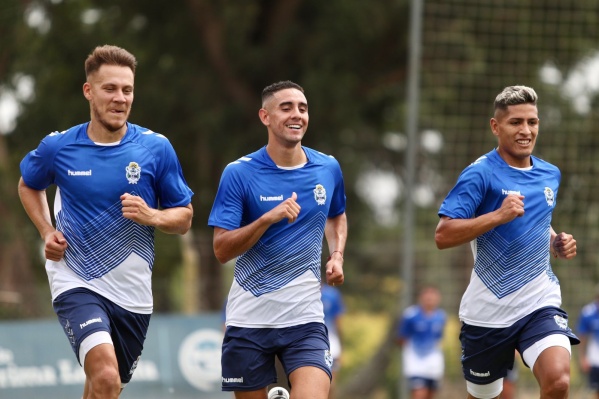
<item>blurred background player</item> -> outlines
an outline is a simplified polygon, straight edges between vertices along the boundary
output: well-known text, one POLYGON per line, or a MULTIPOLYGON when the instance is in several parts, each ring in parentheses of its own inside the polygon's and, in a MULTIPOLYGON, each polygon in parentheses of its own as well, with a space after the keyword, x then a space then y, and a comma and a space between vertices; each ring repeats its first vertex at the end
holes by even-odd
POLYGON ((508 370, 507 374, 503 381, 503 390, 501 395, 501 399, 516 399, 516 394, 517 383, 519 376, 519 370, 520 366, 519 364, 520 360, 519 355, 517 351, 515 351, 515 358, 514 363, 512 369, 508 370))
POLYGON ((587 304, 582 308, 576 332, 581 341, 580 344, 579 358, 581 370, 588 375, 588 379, 590 388, 594 393, 594 397, 599 399, 599 284, 595 289, 595 298, 592 302, 587 304))
POLYGON ((431 399, 439 387, 444 371, 444 357, 441 346, 441 342, 447 318, 446 312, 439 307, 441 300, 440 290, 433 286, 426 286, 421 289, 418 296, 418 303, 407 308, 404 312, 399 324, 397 340, 402 349, 403 373, 409 385, 412 399, 431 399))
POLYGON ((330 351, 333 358, 332 375, 331 387, 329 393, 329 399, 334 399, 336 395, 335 389, 339 372, 342 362, 342 316, 345 312, 345 307, 341 292, 336 288, 322 283, 321 290, 321 299, 323 303, 324 316, 325 324, 327 327, 330 344, 330 351))

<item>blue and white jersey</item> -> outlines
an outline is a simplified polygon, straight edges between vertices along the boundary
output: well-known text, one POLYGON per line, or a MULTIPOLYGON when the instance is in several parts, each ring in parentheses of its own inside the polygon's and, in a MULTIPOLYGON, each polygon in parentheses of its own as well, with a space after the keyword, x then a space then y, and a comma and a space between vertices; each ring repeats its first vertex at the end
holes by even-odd
POLYGON ((510 167, 500 156, 495 149, 478 159, 463 171, 454 187, 449 193, 440 207, 439 214, 455 219, 470 219, 499 209, 507 194, 519 194, 524 196, 524 215, 491 230, 471 242, 474 259, 474 267, 469 285, 462 298, 459 314, 461 320, 467 324, 484 327, 507 327, 540 307, 561 305, 561 295, 558 281, 551 268, 549 250, 552 213, 555 207, 561 175, 558 168, 532 155, 532 168, 522 169, 510 167))
POLYGON ((428 314, 418 305, 414 305, 407 308, 404 312, 400 321, 397 336, 405 341, 402 351, 403 372, 406 377, 418 377, 434 379, 440 379, 444 371, 444 358, 441 346, 441 342, 447 318, 445 311, 441 309, 437 309, 428 314))
POLYGON ((582 308, 581 314, 579 319, 576 334, 587 337, 586 356, 591 366, 595 367, 599 367, 599 302, 595 301, 586 305, 582 308))
POLYGON ((271 159, 264 147, 227 165, 223 173, 208 222, 209 226, 232 230, 238 229, 253 222, 291 196, 294 191, 301 209, 296 221, 290 224, 286 218, 270 226, 255 245, 236 259, 233 283, 229 294, 226 312, 226 326, 280 328, 312 322, 323 322, 323 309, 320 296, 321 252, 326 220, 345 213, 345 196, 343 179, 339 163, 333 158, 306 147, 302 147, 307 157, 307 164, 296 168, 279 168, 271 159))
POLYGON ((53 299, 63 292, 76 287, 84 287, 94 291, 126 309, 137 313, 150 314, 153 308, 151 277, 154 258, 154 227, 140 225, 123 217, 120 197, 124 192, 142 197, 151 208, 183 207, 189 205, 193 193, 187 185, 174 149, 166 137, 134 124, 127 124, 127 132, 120 142, 106 145, 93 143, 87 135, 88 122, 61 132, 55 132, 45 137, 37 148, 26 155, 20 164, 23 181, 31 189, 44 190, 54 183, 57 187, 54 209, 57 229, 65 236, 68 246, 63 259, 58 262, 47 260, 46 267, 53 299))
POLYGON ((330 352, 334 359, 340 358, 342 350, 341 341, 337 327, 337 319, 345 313, 345 307, 341 292, 336 288, 323 283, 321 290, 321 300, 323 304, 324 316, 324 322, 327 327, 330 344, 330 352))

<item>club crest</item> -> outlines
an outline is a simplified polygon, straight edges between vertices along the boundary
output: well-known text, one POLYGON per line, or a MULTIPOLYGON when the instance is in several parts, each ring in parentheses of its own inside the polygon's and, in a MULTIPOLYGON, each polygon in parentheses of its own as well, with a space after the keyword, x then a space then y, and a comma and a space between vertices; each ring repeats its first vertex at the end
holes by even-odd
POLYGON ((333 357, 330 351, 329 350, 325 350, 324 353, 324 358, 326 365, 330 368, 332 368, 333 362, 333 357))
POLYGON ((126 168, 126 177, 130 185, 131 184, 137 184, 141 176, 141 168, 138 163, 134 162, 130 162, 128 166, 126 168))
POLYGON ((556 323, 561 329, 566 330, 568 329, 568 324, 567 319, 566 319, 560 315, 554 315, 554 319, 556 323))
POLYGON ((318 183, 313 191, 314 193, 314 197, 318 205, 325 205, 326 201, 326 192, 325 187, 318 183))
POLYGON ((545 198, 547 203, 550 207, 554 205, 554 194, 553 190, 549 187, 545 187, 544 190, 545 198))

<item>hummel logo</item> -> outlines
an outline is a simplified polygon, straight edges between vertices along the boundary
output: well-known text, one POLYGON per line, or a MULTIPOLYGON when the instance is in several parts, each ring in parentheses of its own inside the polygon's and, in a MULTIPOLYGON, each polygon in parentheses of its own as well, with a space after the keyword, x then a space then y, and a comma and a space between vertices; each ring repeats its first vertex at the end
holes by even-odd
POLYGON ((502 189, 502 194, 505 195, 515 194, 516 195, 521 195, 521 192, 518 190, 510 190, 502 189))
POLYGON ((283 195, 275 196, 264 196, 260 195, 260 200, 261 202, 266 201, 283 201, 283 195))
POLYGON ((92 176, 92 169, 85 171, 76 171, 68 170, 68 175, 71 176, 92 176))

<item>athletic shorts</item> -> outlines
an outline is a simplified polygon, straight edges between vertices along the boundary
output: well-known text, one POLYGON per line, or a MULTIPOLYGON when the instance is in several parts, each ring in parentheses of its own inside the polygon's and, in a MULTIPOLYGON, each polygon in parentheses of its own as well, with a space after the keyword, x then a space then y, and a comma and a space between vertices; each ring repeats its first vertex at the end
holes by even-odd
POLYGON ((74 352, 79 362, 79 348, 82 341, 91 334, 102 331, 108 332, 112 339, 118 363, 121 383, 125 384, 129 382, 141 355, 151 315, 147 314, 138 314, 130 312, 120 307, 98 294, 85 288, 75 288, 62 293, 54 300, 53 305, 55 311, 74 352))
POLYGON ((580 341, 568 326, 566 312, 556 307, 544 307, 521 319, 508 328, 487 328, 463 324, 461 329, 460 338, 462 349, 462 367, 465 379, 475 384, 484 385, 505 377, 514 364, 514 352, 515 348, 521 354, 536 342, 550 335, 557 334, 567 335, 572 345, 577 345, 580 341))
POLYGON ((593 366, 590 368, 589 375, 589 385, 591 389, 595 392, 599 392, 599 367, 597 366, 593 366))
POLYGON ((222 368, 222 391, 252 391, 261 389, 277 381, 274 356, 278 356, 287 376, 300 367, 311 366, 319 368, 326 372, 331 379, 332 358, 326 329, 324 324, 314 322, 286 328, 255 328, 227 327, 223 341, 221 362, 222 368))
POLYGON ((437 391, 439 387, 439 380, 429 378, 419 377, 409 377, 407 378, 409 389, 412 390, 417 390, 425 388, 432 391, 437 391))

